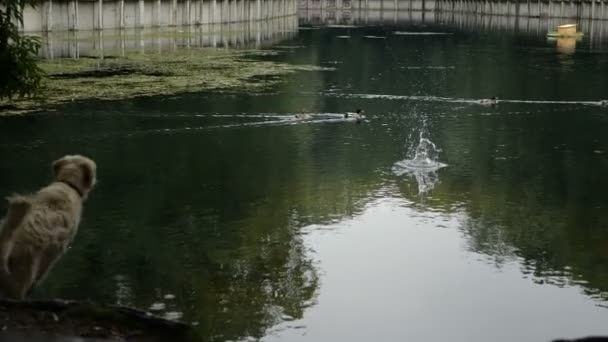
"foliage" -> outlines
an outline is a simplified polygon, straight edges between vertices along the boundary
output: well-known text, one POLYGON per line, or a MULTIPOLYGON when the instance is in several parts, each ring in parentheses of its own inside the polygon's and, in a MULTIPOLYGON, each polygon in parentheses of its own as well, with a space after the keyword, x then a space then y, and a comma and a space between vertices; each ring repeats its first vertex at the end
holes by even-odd
POLYGON ((0 98, 11 98, 17 95, 20 97, 27 95, 31 95, 39 88, 44 72, 36 65, 36 56, 40 47, 40 41, 38 37, 24 36, 20 34, 18 25, 23 24, 23 15, 22 10, 25 5, 34 5, 35 0, 0 0, 0 76, 0 98))

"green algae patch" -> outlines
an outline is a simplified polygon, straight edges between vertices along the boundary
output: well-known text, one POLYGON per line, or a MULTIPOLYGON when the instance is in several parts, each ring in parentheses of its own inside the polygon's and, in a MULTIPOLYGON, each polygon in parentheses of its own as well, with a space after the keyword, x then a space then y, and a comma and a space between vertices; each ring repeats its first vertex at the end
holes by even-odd
POLYGON ((263 93, 283 80, 282 76, 300 71, 320 71, 333 69, 307 65, 295 65, 272 61, 261 60, 260 56, 273 51, 265 50, 241 50, 201 48, 199 49, 179 49, 172 52, 154 53, 137 53, 124 56, 113 56, 109 58, 91 58, 44 60, 40 62, 40 66, 48 75, 38 96, 34 98, 29 98, 0 102, 0 115, 24 113, 44 109, 49 109, 56 105, 68 102, 91 99, 114 100, 145 96, 167 95, 192 92, 209 91, 243 93, 263 93))

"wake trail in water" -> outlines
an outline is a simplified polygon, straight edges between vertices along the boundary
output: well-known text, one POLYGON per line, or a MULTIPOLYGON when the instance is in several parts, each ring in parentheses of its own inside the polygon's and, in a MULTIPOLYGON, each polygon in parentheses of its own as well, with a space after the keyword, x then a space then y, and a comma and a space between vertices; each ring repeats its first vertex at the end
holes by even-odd
MULTIPOLYGON (((321 92, 321 95, 331 97, 348 98, 371 99, 402 100, 408 100, 434 102, 466 103, 471 104, 480 104, 482 100, 481 99, 459 98, 435 96, 402 95, 378 94, 346 93, 321 92)), ((601 106, 601 101, 572 101, 550 100, 530 100, 500 99, 497 104, 504 103, 540 104, 563 104, 582 105, 601 106)), ((302 93, 305 94, 313 94, 311 93, 302 93)))
MULTIPOLYGON (((167 128, 144 130, 130 132, 124 135, 130 137, 137 135, 155 134, 162 133, 166 134, 171 132, 171 134, 190 131, 208 131, 220 129, 224 129, 248 127, 260 127, 279 126, 307 124, 336 123, 354 121, 349 119, 345 119, 343 114, 333 113, 325 113, 321 114, 307 114, 312 117, 309 119, 295 119, 293 115, 276 115, 275 117, 280 118, 276 120, 257 121, 251 122, 216 125, 212 125, 193 127, 167 128)), ((226 116, 230 118, 235 116, 226 116)))
POLYGON ((499 100, 499 103, 513 103, 536 104, 573 104, 592 105, 599 106, 601 103, 598 101, 568 101, 548 100, 499 100))
MULTIPOLYGON (((249 127, 262 127, 283 126, 307 124, 339 123, 350 122, 355 122, 355 118, 344 118, 344 114, 336 113, 307 113, 308 118, 302 119, 296 118, 295 114, 230 114, 222 115, 218 114, 200 115, 196 115, 211 118, 261 118, 266 119, 270 118, 275 120, 258 120, 250 122, 240 122, 214 125, 194 126, 171 128, 162 128, 114 132, 108 132, 97 135, 75 136, 70 140, 74 142, 83 141, 89 142, 102 140, 114 137, 131 137, 148 135, 153 134, 173 134, 185 132, 197 132, 249 127)), ((0 144, 0 148, 23 147, 30 149, 44 145, 48 140, 40 139, 35 141, 12 143, 0 144)), ((163 118, 170 118, 174 115, 167 115, 163 118)), ((155 117, 160 115, 150 115, 155 117)), ((195 115, 188 115, 187 116, 191 117, 195 115)))

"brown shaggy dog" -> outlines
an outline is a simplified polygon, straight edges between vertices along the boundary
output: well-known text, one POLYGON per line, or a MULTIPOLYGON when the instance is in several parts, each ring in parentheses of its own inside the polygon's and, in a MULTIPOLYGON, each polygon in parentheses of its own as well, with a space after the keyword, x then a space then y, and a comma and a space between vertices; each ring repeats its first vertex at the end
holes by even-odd
POLYGON ((7 215, 0 223, 0 294, 10 298, 23 299, 32 288, 44 280, 54 265, 65 252, 76 235, 81 216, 83 202, 96 182, 96 164, 86 157, 75 155, 61 158, 52 164, 55 181, 35 194, 25 196, 15 195, 8 198, 9 204, 7 215))

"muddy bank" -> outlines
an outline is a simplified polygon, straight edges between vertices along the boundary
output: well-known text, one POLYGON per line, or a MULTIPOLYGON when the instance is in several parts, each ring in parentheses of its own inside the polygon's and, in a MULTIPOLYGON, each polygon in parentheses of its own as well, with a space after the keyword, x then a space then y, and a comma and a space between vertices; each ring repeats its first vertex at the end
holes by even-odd
POLYGON ((202 49, 177 50, 160 54, 149 53, 136 53, 124 56, 116 56, 100 58, 61 59, 40 61, 40 65, 48 75, 39 94, 34 98, 28 98, 11 101, 0 101, 0 115, 23 113, 50 108, 58 104, 89 99, 121 99, 144 96, 167 95, 187 92, 210 91, 250 93, 259 93, 281 82, 282 76, 299 71, 309 71, 332 70, 324 67, 304 65, 293 65, 254 58, 263 55, 278 53, 271 51, 200 48, 202 49))
POLYGON ((166 320, 138 310, 124 307, 112 306, 101 306, 89 303, 70 301, 18 301, 0 300, 0 323, 3 339, 10 337, 18 338, 26 334, 41 337, 78 337, 96 339, 127 340, 131 341, 152 342, 170 341, 199 342, 204 340, 189 326, 183 323, 166 320))

